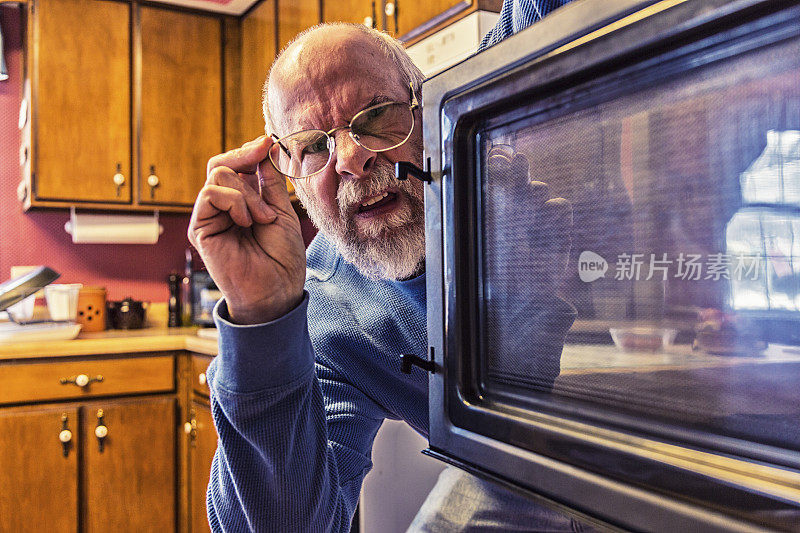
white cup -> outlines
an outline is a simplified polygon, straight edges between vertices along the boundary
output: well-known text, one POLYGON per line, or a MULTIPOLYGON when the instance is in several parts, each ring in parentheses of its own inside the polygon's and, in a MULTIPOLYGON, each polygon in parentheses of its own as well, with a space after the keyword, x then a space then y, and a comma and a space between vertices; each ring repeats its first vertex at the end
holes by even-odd
POLYGON ((77 310, 78 296, 83 284, 51 284, 44 288, 47 305, 51 319, 57 321, 75 321, 77 316, 77 310))

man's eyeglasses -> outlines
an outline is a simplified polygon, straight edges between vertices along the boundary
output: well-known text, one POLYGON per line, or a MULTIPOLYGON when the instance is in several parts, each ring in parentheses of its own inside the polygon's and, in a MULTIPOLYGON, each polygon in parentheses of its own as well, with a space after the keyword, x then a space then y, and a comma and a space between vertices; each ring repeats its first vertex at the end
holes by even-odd
POLYGON ((399 147, 410 138, 415 123, 414 112, 419 106, 412 87, 410 103, 392 102, 379 103, 366 108, 356 114, 348 125, 335 128, 327 132, 315 129, 302 130, 280 138, 273 134, 274 143, 269 152, 270 160, 277 170, 288 177, 297 179, 311 177, 323 171, 329 163, 335 150, 335 135, 339 130, 349 129, 349 135, 358 145, 372 152, 383 152, 399 147))

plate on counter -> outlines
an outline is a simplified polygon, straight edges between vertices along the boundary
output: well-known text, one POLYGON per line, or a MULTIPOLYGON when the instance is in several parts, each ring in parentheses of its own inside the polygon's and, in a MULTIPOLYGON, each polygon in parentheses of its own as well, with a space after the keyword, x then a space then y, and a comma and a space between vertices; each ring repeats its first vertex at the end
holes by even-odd
POLYGON ((67 340, 74 339, 80 332, 82 325, 72 322, 45 322, 25 324, 19 324, 11 322, 0 322, 0 343, 6 344, 11 343, 33 342, 46 341, 67 340))

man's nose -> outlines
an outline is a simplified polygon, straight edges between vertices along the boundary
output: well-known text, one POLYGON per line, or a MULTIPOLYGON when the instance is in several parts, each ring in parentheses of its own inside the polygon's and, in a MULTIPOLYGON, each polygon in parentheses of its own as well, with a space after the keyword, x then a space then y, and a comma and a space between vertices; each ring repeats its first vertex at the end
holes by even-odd
POLYGON ((338 174, 355 178, 360 178, 368 175, 375 163, 377 154, 366 149, 359 145, 351 136, 349 130, 342 130, 336 135, 335 150, 335 169, 338 174))

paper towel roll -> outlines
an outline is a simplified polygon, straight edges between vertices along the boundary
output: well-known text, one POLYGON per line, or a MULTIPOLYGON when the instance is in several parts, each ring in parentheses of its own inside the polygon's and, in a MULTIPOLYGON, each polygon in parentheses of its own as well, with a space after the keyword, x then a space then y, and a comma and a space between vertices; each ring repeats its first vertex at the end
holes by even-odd
POLYGON ((65 230, 72 235, 72 243, 135 244, 155 244, 164 228, 158 223, 158 212, 153 216, 123 215, 77 214, 73 207, 70 219, 65 225, 65 230))

